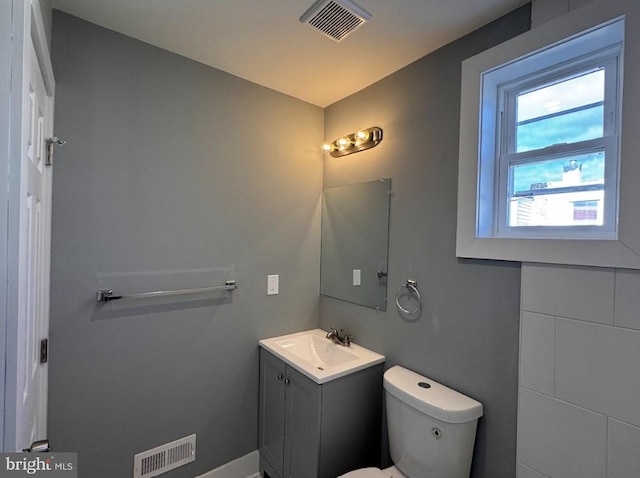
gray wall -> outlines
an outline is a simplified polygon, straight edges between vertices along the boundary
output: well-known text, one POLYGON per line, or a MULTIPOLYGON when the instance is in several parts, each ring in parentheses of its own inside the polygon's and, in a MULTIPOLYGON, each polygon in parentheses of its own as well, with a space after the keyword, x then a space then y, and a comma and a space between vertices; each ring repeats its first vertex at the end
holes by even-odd
POLYGON ((165 476, 192 477, 257 449, 258 338, 316 327, 319 283, 320 202, 322 171, 323 111, 319 108, 72 17, 54 11, 53 60, 57 82, 56 134, 69 142, 57 154, 54 173, 49 426, 54 449, 79 452, 81 476, 94 478, 132 476, 133 454, 193 433, 198 435, 198 461, 165 476), (224 293, 192 301, 171 300, 97 306, 94 296, 98 288, 112 288, 121 293, 222 284, 227 278, 237 279, 240 288, 229 297, 224 293), (280 274, 280 295, 266 297, 266 274, 280 274))
POLYGON ((323 110, 60 13, 55 13, 52 50, 57 84, 56 133, 69 141, 58 153, 54 175, 50 397, 50 437, 56 449, 80 452, 82 474, 94 478, 130 475, 133 454, 194 432, 198 434, 198 461, 166 476, 192 477, 256 449, 258 360, 257 339, 320 325, 342 327, 356 334, 357 341, 387 355, 387 365, 400 363, 481 400, 486 408, 480 423, 472 477, 514 476, 520 265, 455 259, 455 239, 460 63, 464 59, 529 28, 530 12, 528 7, 451 44, 358 93, 323 110), (386 139, 372 151, 323 162, 326 188, 384 177, 393 178, 389 264, 389 299, 407 278, 417 279, 423 296, 423 313, 413 321, 402 319, 391 302, 386 314, 328 298, 318 300, 320 203, 323 169, 318 144, 372 124, 384 127, 386 139), (124 292, 197 286, 222 282, 232 276, 241 286, 229 299, 223 294, 210 299, 96 306, 95 289, 111 287, 124 292), (281 274, 280 296, 266 297, 266 274, 281 274))
POLYGON ((388 290, 389 305, 386 312, 378 312, 330 298, 322 298, 320 305, 321 327, 342 327, 355 335, 355 341, 387 355, 387 365, 401 364, 471 396, 484 404, 485 414, 479 424, 472 474, 474 478, 510 477, 515 474, 518 339, 519 317, 520 267, 517 263, 457 260, 455 251, 458 147, 461 61, 528 29, 530 25, 530 9, 528 5, 507 16, 429 55, 367 88, 327 108, 325 115, 325 139, 330 140, 363 127, 378 126, 384 128, 384 141, 373 150, 341 158, 325 157, 324 186, 329 187, 387 177, 392 177, 388 290), (406 321, 395 308, 395 290, 409 278, 417 280, 424 304, 421 315, 406 321))

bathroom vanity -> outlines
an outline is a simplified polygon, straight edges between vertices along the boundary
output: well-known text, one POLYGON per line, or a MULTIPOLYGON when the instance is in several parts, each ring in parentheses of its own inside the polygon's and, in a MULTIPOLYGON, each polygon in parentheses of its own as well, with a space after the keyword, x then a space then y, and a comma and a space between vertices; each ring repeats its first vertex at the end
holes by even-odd
POLYGON ((350 348, 335 344, 324 337, 325 332, 318 329, 260 341, 260 377, 259 432, 260 468, 263 478, 333 478, 352 469, 368 466, 379 466, 382 413, 382 378, 384 357, 354 344, 350 348))

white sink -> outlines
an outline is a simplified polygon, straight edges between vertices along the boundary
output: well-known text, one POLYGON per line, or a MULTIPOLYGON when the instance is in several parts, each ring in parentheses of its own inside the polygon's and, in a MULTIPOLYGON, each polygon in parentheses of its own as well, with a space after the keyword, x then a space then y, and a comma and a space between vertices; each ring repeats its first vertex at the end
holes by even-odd
POLYGON ((272 353, 317 383, 321 384, 380 363, 384 362, 385 357, 358 345, 352 342, 350 347, 339 345, 326 338, 327 332, 320 329, 315 329, 292 334, 260 340, 259 345, 272 353))

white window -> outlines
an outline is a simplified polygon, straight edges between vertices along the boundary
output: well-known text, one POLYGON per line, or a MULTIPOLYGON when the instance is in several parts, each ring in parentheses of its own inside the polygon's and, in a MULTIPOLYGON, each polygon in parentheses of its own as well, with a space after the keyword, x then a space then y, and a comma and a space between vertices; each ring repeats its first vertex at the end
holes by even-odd
POLYGON ((640 16, 640 2, 636 0, 591 0, 518 36, 462 62, 456 250, 457 257, 640 269, 640 16))
POLYGON ((480 197, 478 201, 478 233, 479 237, 533 238, 616 239, 617 228, 619 124, 620 112, 622 53, 624 22, 619 20, 573 37, 554 46, 482 74, 481 139, 479 165, 480 197))

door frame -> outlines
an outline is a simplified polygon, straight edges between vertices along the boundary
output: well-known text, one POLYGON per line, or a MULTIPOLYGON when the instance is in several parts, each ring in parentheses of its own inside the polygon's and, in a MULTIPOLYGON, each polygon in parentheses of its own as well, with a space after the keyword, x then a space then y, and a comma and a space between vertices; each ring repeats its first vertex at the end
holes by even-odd
MULTIPOLYGON (((12 2, 0 2, 0 166, 0 224, 4 224, 4 230, 0 232, 0 280, 3 280, 3 284, 0 288, 0 344, 5 351, 7 346, 6 333, 8 308, 7 285, 9 276, 8 271, 8 212, 7 204, 8 202, 9 146, 10 101, 11 69, 12 2)), ((4 435, 5 395, 6 353, 0 353, 0 450, 4 450, 4 435)))
MULTIPOLYGON (((0 146, 0 186, 0 224, 5 224, 5 231, 0 232, 0 327, 0 341, 6 353, 0 355, 0 450, 10 452, 16 449, 17 346, 18 316, 18 263, 20 199, 19 195, 21 154, 22 114, 22 91, 27 41, 33 40, 48 96, 54 97, 55 85, 42 8, 39 0, 11 0, 0 2, 0 146)), ((51 124, 46 134, 51 135, 51 124)), ((52 15, 49 9, 45 14, 52 15)))

